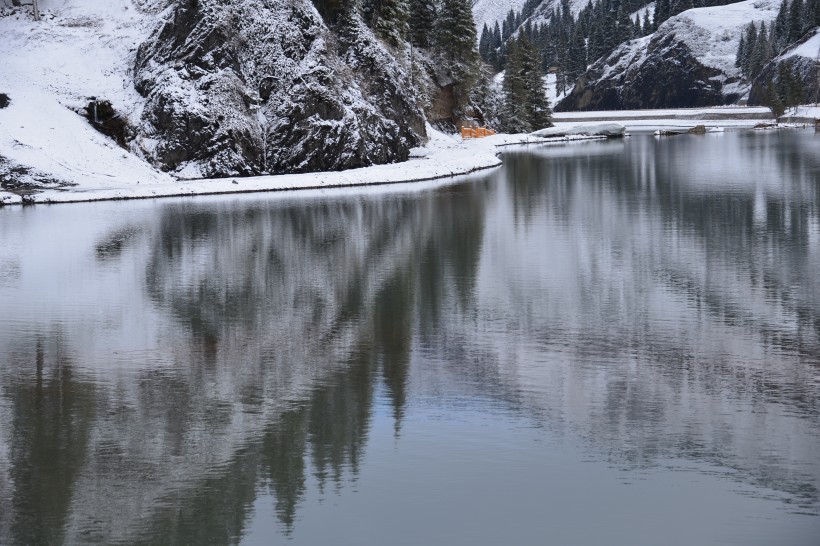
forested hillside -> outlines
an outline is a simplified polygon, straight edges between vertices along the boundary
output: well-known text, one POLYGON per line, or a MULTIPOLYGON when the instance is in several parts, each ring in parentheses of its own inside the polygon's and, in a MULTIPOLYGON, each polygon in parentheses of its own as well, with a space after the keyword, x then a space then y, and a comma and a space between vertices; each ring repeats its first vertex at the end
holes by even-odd
POLYGON ((763 0, 731 3, 726 0, 660 0, 651 3, 644 0, 525 0, 519 9, 509 9, 502 19, 483 25, 479 48, 482 59, 497 71, 506 69, 510 42, 523 34, 534 44, 541 58, 543 70, 555 73, 558 96, 570 91, 570 95, 557 106, 558 110, 645 108, 720 105, 747 99, 756 104, 783 101, 790 102, 816 93, 816 52, 810 52, 808 45, 784 68, 763 68, 800 41, 806 39, 817 26, 818 0, 763 0), (779 99, 767 90, 771 82, 779 99), (788 99, 790 86, 796 88, 788 99))

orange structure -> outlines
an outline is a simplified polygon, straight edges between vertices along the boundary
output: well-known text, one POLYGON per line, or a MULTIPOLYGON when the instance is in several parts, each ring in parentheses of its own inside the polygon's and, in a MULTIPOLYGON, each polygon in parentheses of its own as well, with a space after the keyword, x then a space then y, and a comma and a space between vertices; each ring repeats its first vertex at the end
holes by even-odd
POLYGON ((482 138, 489 136, 495 135, 497 133, 495 131, 490 129, 479 127, 462 127, 461 134, 463 139, 482 138))

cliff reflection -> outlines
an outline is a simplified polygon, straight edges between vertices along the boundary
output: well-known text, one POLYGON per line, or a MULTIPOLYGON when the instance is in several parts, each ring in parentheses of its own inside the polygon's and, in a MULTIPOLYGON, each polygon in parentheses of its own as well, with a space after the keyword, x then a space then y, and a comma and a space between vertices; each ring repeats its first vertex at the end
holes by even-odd
MULTIPOLYGON (((33 262, 70 277, 68 292, 90 277, 98 300, 69 299, 21 322, 0 309, 7 330, 0 331, 0 542, 6 544, 97 543, 239 543, 260 498, 271 496, 278 531, 292 533, 314 485, 320 496, 347 492, 360 479, 376 415, 390 414, 397 445, 407 436, 407 416, 422 395, 449 412, 464 408, 503 413, 515 427, 523 420, 583 441, 585 456, 632 470, 681 459, 733 469, 732 479, 784 492, 798 509, 817 514, 820 470, 817 418, 820 413, 820 193, 815 182, 820 166, 801 140, 776 145, 765 137, 728 136, 722 141, 682 137, 674 147, 652 139, 532 149, 507 155, 504 170, 465 183, 418 193, 336 198, 176 201, 87 228, 76 266, 64 266, 56 241, 33 262), (723 168, 727 154, 735 157, 736 172, 723 168)), ((0 298, 37 298, 15 283, 0 290, 0 298)), ((33 267, 28 254, 15 259, 24 282, 33 267)))

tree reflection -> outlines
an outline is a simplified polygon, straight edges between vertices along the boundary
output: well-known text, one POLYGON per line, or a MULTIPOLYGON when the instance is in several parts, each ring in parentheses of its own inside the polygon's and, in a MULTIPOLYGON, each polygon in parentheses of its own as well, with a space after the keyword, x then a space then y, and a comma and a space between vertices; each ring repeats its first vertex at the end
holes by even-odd
MULTIPOLYGON (((736 468, 739 479, 788 491, 808 507, 817 507, 817 466, 790 464, 789 453, 758 456, 764 448, 741 441, 736 431, 767 430, 766 442, 793 449, 798 459, 816 443, 801 428, 818 415, 818 393, 811 377, 819 368, 820 304, 811 251, 820 202, 810 179, 817 167, 804 152, 770 159, 791 182, 720 190, 689 175, 669 148, 647 138, 633 144, 603 143, 510 153, 504 170, 488 178, 420 194, 304 200, 177 201, 161 206, 156 225, 113 227, 90 249, 95 268, 116 269, 127 252, 145 274, 133 290, 148 301, 130 313, 157 320, 142 338, 115 332, 144 350, 110 365, 110 346, 81 348, 89 362, 75 356, 79 342, 50 332, 60 316, 3 348, 1 424, 9 423, 8 478, 0 477, 2 543, 238 543, 262 497, 271 496, 280 531, 289 533, 299 526, 299 510, 314 483, 323 495, 346 489, 359 478, 379 396, 385 395, 398 439, 425 362, 436 367, 433 379, 479 406, 485 402, 578 436, 617 466, 649 466, 664 458, 682 457, 736 468), (86 378, 85 366, 100 372, 86 378)), ((750 151, 777 156, 781 151, 765 148, 750 151)), ((680 139, 683 148, 700 141, 680 139)))
POLYGON ((12 514, 10 536, 0 537, 9 544, 53 544, 65 542, 64 527, 68 520, 75 481, 87 458, 88 441, 95 417, 95 390, 93 384, 78 378, 72 361, 62 350, 61 336, 50 336, 48 341, 42 337, 32 340, 27 351, 21 342, 12 353, 9 364, 17 371, 13 377, 6 376, 3 387, 4 396, 11 401, 12 420, 11 445, 12 514))

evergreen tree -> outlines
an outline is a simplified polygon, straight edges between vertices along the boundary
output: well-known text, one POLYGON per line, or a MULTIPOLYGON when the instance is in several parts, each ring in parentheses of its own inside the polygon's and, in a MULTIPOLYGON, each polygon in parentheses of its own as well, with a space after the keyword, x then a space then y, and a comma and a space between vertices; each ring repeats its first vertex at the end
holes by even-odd
POLYGON ((429 48, 432 44, 431 36, 434 26, 436 18, 436 0, 410 0, 410 35, 413 45, 423 48, 429 48))
POLYGON ((779 11, 774 23, 774 29, 773 33, 774 41, 774 47, 777 52, 782 51, 786 46, 788 42, 789 28, 789 16, 788 1, 786 0, 782 0, 779 11))
POLYGON ((772 82, 770 80, 767 85, 765 96, 765 105, 770 108, 775 118, 781 117, 785 111, 785 107, 772 82))
POLYGON ((435 49, 438 56, 446 61, 445 68, 455 82, 454 87, 454 95, 456 103, 456 109, 462 108, 468 103, 471 90, 479 75, 480 64, 477 46, 477 34, 472 12, 470 0, 442 0, 435 28, 435 49))
POLYGON ((551 126, 551 109, 546 95, 540 58, 537 52, 525 35, 521 35, 518 39, 510 41, 508 63, 503 86, 504 96, 504 103, 502 115, 502 122, 506 131, 515 133, 528 132, 538 129, 551 126))
POLYGON ((654 17, 654 23, 653 27, 656 29, 665 21, 670 17, 670 0, 656 0, 656 3, 654 17))
POLYGON ((375 23, 375 29, 392 45, 397 46, 405 41, 409 33, 409 13, 407 4, 407 0, 380 0, 380 8, 377 13, 375 23))
POLYGON ((507 61, 502 88, 504 99, 501 117, 503 129, 507 132, 513 133, 530 132, 530 127, 527 121, 526 104, 526 83, 523 77, 521 68, 523 64, 517 40, 510 40, 508 44, 507 61))
POLYGON ((743 75, 750 76, 753 68, 753 54, 756 49, 757 35, 757 28, 754 22, 751 22, 746 30, 746 34, 744 56, 741 68, 743 75))
POLYGON ((745 57, 745 37, 742 31, 741 35, 738 48, 736 55, 735 66, 739 68, 743 66, 743 62, 745 57))
POLYGON ((803 103, 805 99, 802 82, 799 76, 793 72, 791 68, 788 69, 788 77, 786 87, 786 97, 785 106, 787 107, 796 107, 795 108, 803 103))
POLYGON ((650 34, 654 31, 649 15, 649 9, 646 9, 644 13, 643 29, 642 36, 646 36, 650 34))
POLYGON ((625 5, 625 2, 622 2, 617 11, 617 24, 616 45, 632 39, 633 37, 633 30, 629 13, 625 5))
POLYGON ((552 126, 552 111, 546 93, 543 73, 538 52, 527 39, 523 38, 519 43, 521 59, 521 68, 526 90, 526 112, 527 122, 533 131, 552 126))
POLYGON ((789 20, 788 43, 791 43, 799 39, 803 33, 803 4, 802 0, 792 0, 789 13, 789 20))
POLYGON ((478 56, 476 45, 477 34, 469 0, 443 0, 441 4, 438 18, 436 24, 436 45, 439 52, 454 61, 458 61, 468 64, 474 64, 478 56))
POLYGON ((482 60, 486 62, 488 61, 489 52, 491 45, 490 43, 492 39, 491 32, 486 22, 483 27, 479 41, 479 54, 482 60))

